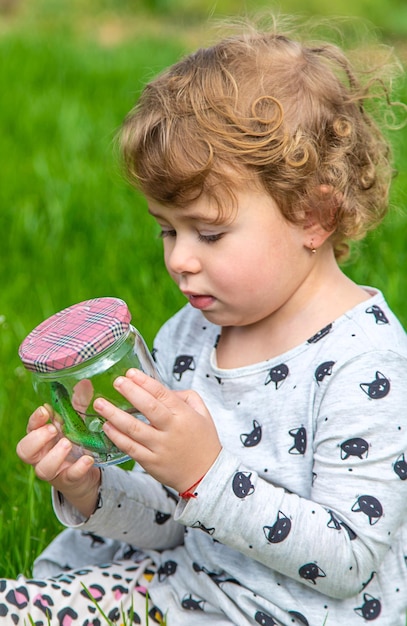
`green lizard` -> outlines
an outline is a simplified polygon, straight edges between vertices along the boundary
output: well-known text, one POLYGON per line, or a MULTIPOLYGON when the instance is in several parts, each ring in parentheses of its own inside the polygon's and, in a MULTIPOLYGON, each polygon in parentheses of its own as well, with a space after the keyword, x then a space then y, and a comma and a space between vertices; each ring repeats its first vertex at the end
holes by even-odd
POLYGON ((51 403, 53 408, 62 419, 62 431, 64 435, 74 443, 90 451, 102 454, 106 454, 119 451, 103 432, 89 432, 87 425, 85 422, 72 406, 68 392, 64 386, 56 381, 51 383, 51 403))

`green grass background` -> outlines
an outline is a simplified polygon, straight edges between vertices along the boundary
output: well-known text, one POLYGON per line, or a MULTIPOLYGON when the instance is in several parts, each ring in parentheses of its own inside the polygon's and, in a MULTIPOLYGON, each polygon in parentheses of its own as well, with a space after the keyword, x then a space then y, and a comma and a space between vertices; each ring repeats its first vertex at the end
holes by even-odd
MULTIPOLYGON (((259 7, 278 6, 269 2, 185 0, 31 0, 0 0, 0 334, 0 457, 1 461, 0 502, 0 575, 11 578, 22 572, 29 575, 33 559, 59 530, 50 506, 48 486, 39 482, 15 454, 15 445, 25 432, 27 418, 37 404, 29 376, 19 362, 17 348, 28 332, 45 318, 64 307, 87 298, 109 295, 125 298, 133 314, 133 321, 150 344, 159 326, 184 303, 163 269, 161 247, 155 226, 146 214, 144 200, 123 182, 113 141, 124 116, 134 103, 144 83, 181 54, 206 41, 208 17, 250 13, 259 7)), ((360 283, 374 285, 384 290, 391 305, 406 326, 407 322, 406 240, 407 150, 406 129, 394 134, 396 161, 399 172, 392 195, 393 210, 381 228, 365 241, 344 270, 360 283)), ((407 6, 404 0, 336 0, 334 14, 368 16, 386 42, 394 45, 404 59, 407 40, 407 6)), ((334 11, 326 0, 288 1, 279 3, 281 11, 323 16, 334 11)), ((405 87, 401 86, 400 97, 405 100, 405 87)))

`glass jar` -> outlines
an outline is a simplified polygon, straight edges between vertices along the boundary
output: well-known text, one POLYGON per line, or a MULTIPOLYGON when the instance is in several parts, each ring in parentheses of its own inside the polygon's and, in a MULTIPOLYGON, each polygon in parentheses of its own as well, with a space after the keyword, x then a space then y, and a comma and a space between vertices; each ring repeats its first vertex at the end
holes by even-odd
POLYGON ((65 436, 74 444, 72 452, 75 458, 85 454, 91 455, 98 466, 122 463, 130 458, 118 449, 104 433, 102 429, 104 419, 93 410, 93 402, 98 397, 103 397, 138 418, 147 421, 127 400, 114 389, 113 382, 119 375, 124 375, 129 368, 135 367, 155 378, 159 378, 151 355, 140 333, 130 324, 131 316, 125 302, 116 298, 103 297, 85 301, 58 312, 40 324, 28 335, 19 348, 19 355, 24 365, 32 374, 34 388, 42 402, 49 404, 53 410, 53 423, 57 426, 61 437, 65 436))

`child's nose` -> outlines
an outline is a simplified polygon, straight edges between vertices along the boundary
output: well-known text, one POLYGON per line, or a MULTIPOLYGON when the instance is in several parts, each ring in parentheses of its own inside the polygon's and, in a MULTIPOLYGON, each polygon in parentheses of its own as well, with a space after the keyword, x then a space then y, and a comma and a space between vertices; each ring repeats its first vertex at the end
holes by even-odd
POLYGON ((189 241, 189 242, 177 237, 177 238, 173 245, 171 250, 166 254, 166 264, 169 271, 176 274, 195 273, 199 272, 201 268, 201 264, 197 254, 196 247, 193 242, 189 241))

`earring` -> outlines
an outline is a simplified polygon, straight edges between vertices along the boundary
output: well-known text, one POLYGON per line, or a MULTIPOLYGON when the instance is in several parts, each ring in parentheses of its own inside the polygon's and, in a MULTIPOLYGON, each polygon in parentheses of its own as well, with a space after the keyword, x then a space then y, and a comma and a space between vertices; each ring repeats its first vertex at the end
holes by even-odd
POLYGON ((311 241, 310 245, 310 249, 309 247, 311 253, 314 254, 316 254, 316 250, 317 251, 315 247, 314 249, 313 242, 311 241))

